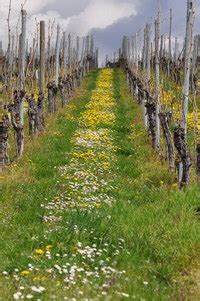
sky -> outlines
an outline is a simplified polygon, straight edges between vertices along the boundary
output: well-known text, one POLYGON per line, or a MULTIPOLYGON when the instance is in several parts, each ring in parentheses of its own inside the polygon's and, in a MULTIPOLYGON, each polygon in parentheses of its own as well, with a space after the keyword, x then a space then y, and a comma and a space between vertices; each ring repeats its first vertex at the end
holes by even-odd
MULTIPOLYGON (((146 22, 152 23, 157 13, 159 6, 161 13, 161 32, 167 34, 169 30, 169 9, 173 8, 173 37, 177 36, 180 42, 182 41, 185 33, 185 24, 186 4, 187 0, 97 0, 12 0, 12 5, 10 21, 10 27, 13 34, 16 32, 16 25, 18 21, 22 2, 25 1, 24 9, 26 9, 28 16, 27 32, 30 37, 35 33, 36 21, 45 20, 48 28, 48 20, 55 20, 55 24, 59 23, 63 30, 69 32, 80 35, 85 35, 89 33, 94 33, 95 43, 99 48, 101 61, 106 54, 110 54, 119 48, 123 35, 131 35, 136 32, 140 32, 140 37, 142 40, 143 30, 146 22)), ((5 47, 7 40, 7 24, 6 20, 8 14, 9 0, 0 0, 0 12, 1 16, 0 37, 5 47)), ((200 33, 200 0, 196 0, 196 12, 195 31, 200 33)))

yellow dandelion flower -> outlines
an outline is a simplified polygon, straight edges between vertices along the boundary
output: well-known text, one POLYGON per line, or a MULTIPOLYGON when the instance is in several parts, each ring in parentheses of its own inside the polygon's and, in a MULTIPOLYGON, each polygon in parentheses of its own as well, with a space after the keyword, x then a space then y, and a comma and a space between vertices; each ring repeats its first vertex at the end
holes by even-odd
POLYGON ((31 274, 32 273, 28 270, 23 270, 23 272, 22 270, 20 274, 23 276, 27 276, 31 274))
POLYGON ((41 256, 45 253, 45 251, 41 249, 36 249, 38 250, 35 250, 36 255, 41 256))

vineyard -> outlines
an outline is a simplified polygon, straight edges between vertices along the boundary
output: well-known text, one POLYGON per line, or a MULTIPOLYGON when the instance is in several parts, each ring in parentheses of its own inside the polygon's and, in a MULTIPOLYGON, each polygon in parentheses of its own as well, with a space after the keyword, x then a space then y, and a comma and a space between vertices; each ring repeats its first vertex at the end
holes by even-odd
POLYGON ((195 19, 198 15, 194 0, 186 0, 186 30, 182 41, 173 35, 174 21, 174 11, 170 8, 167 28, 162 32, 162 17, 160 6, 154 21, 147 23, 144 29, 129 36, 124 35, 118 49, 111 55, 106 55, 104 62, 100 62, 99 52, 94 35, 79 36, 66 30, 54 20, 36 20, 31 38, 27 30, 28 18, 25 1, 21 8, 15 32, 11 28, 12 1, 9 0, 7 23, 7 46, 4 51, 0 42, 0 234, 0 300, 67 300, 71 301, 124 300, 151 301, 180 300, 200 300, 200 233, 199 229, 200 137, 200 35, 195 33, 195 19))

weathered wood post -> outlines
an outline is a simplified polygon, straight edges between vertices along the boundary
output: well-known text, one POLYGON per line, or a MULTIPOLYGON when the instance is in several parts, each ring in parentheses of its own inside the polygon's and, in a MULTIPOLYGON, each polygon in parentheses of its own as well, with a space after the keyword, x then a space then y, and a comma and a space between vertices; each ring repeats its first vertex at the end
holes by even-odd
POLYGON ((86 38, 86 59, 87 57, 86 63, 87 61, 86 66, 86 72, 88 73, 90 69, 89 53, 90 45, 90 37, 89 34, 86 38))
POLYGON ((11 31, 10 24, 11 6, 11 0, 9 0, 9 7, 7 20, 8 32, 8 45, 7 50, 5 56, 5 82, 8 89, 9 90, 11 83, 12 68, 11 61, 11 31))
POLYGON ((48 31, 48 35, 47 50, 47 64, 48 78, 50 78, 51 70, 51 35, 50 31, 51 25, 50 27, 50 22, 49 20, 48 31))
POLYGON ((71 58, 72 60, 71 55, 71 34, 69 34, 68 37, 68 67, 71 75, 71 66, 72 68, 71 63, 71 58))
POLYGON ((193 50, 193 30, 195 14, 194 5, 194 0, 187 0, 186 28, 185 44, 184 59, 184 80, 183 89, 182 108, 181 125, 176 127, 174 134, 174 143, 177 150, 180 156, 179 171, 179 182, 181 188, 189 184, 190 174, 190 158, 189 153, 187 149, 187 126, 188 104, 189 100, 190 82, 191 66, 191 62, 193 50))
POLYGON ((40 21, 40 64, 39 81, 39 91, 40 93, 44 93, 45 79, 45 23, 44 21, 40 21))
POLYGON ((39 82, 39 94, 37 106, 37 120, 36 124, 37 126, 37 130, 42 131, 44 128, 44 111, 43 113, 44 107, 44 98, 45 78, 45 23, 44 21, 40 21, 40 63, 39 82))
POLYGON ((95 68, 98 68, 98 52, 99 52, 98 48, 96 48, 95 55, 95 68))
POLYGON ((17 103, 18 108, 17 112, 11 111, 11 118, 13 127, 15 131, 16 147, 16 154, 18 159, 20 159, 23 153, 24 147, 24 107, 25 85, 25 77, 26 55, 26 11, 22 9, 21 12, 21 33, 19 39, 19 65, 18 63, 19 69, 19 92, 17 92, 16 90, 14 100, 16 106, 17 103))
POLYGON ((66 71, 67 59, 67 49, 66 45, 67 47, 66 42, 67 42, 66 39, 66 32, 63 32, 63 55, 62 53, 63 59, 63 70, 65 75, 66 71))
POLYGON ((188 105, 189 99, 190 79, 191 67, 191 63, 193 48, 193 30, 195 14, 194 5, 194 0, 187 0, 188 8, 187 8, 186 29, 185 48, 185 52, 184 56, 185 60, 184 67, 184 81, 183 90, 182 111, 182 126, 186 136, 187 134, 187 125, 188 105))
POLYGON ((170 76, 170 66, 172 59, 172 9, 170 9, 170 19, 169 34, 169 49, 168 64, 168 76, 170 76))
POLYGON ((191 82, 190 87, 192 92, 195 92, 197 85, 196 86, 197 77, 196 79, 197 67, 198 50, 198 36, 195 36, 194 39, 194 44, 193 48, 192 61, 191 76, 190 75, 191 82))
POLYGON ((143 42, 142 57, 142 63, 143 69, 145 72, 146 64, 146 42, 147 40, 146 35, 147 37, 146 32, 146 27, 145 25, 144 33, 143 42))
POLYGON ((179 51, 178 39, 179 38, 175 37, 175 45, 174 60, 175 64, 177 64, 178 60, 178 49, 179 51))
POLYGON ((55 81, 56 85, 58 85, 59 77, 60 62, 59 58, 60 50, 60 27, 61 26, 57 25, 57 35, 56 42, 55 57, 55 61, 56 59, 55 64, 56 64, 55 69, 55 81))
MULTIPOLYGON (((150 32, 150 26, 148 23, 146 26, 145 34, 145 54, 146 52, 145 59, 146 77, 146 89, 148 92, 149 93, 150 80, 151 72, 151 49, 150 32)), ((146 105, 147 97, 146 93, 144 93, 143 106, 143 115, 144 125, 147 129, 148 125, 148 119, 146 105)))
POLYGON ((15 61, 14 55, 14 51, 15 37, 16 36, 12 35, 11 40, 11 47, 10 62, 10 67, 11 73, 10 78, 12 78, 12 73, 14 69, 13 66, 14 68, 14 59, 15 61))
MULTIPOLYGON (((19 70, 19 88, 21 91, 25 90, 25 68, 26 56, 25 58, 26 52, 25 46, 26 42, 26 11, 22 9, 21 14, 22 22, 22 26, 20 38, 20 44, 19 53, 20 57, 19 59, 20 63, 19 70)), ((24 98, 22 98, 20 104, 20 121, 23 126, 24 123, 24 98)))
MULTIPOLYGON (((84 66, 84 61, 85 47, 85 37, 83 37, 82 41, 82 45, 81 58, 81 64, 83 68, 84 66)), ((84 74, 84 71, 83 72, 84 74)))
POLYGON ((155 92, 156 110, 156 148, 159 149, 160 147, 160 121, 159 117, 160 109, 160 69, 159 50, 159 42, 160 28, 159 30, 160 24, 160 16, 158 12, 158 17, 155 22, 155 92))
POLYGON ((163 43, 164 39, 162 34, 161 36, 160 49, 160 54, 159 55, 161 60, 163 57, 163 43))

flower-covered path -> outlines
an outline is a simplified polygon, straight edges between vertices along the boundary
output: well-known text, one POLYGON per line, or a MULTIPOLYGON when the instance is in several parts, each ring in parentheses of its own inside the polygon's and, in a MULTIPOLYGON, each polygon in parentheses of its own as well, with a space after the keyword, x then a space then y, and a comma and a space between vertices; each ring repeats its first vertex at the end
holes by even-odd
POLYGON ((172 299, 177 300, 190 292, 189 282, 179 277, 182 271, 188 267, 196 256, 196 242, 198 238, 197 223, 190 211, 191 205, 196 206, 195 189, 191 190, 184 196, 177 190, 165 167, 161 166, 156 154, 152 153, 148 143, 148 138, 141 124, 141 110, 129 95, 125 77, 121 71, 117 70, 102 69, 91 72, 75 98, 63 109, 58 112, 56 119, 50 124, 50 131, 30 145, 29 151, 22 161, 11 168, 3 188, 4 195, 0 208, 0 231, 2 235, 0 253, 1 260, 0 265, 1 272, 0 281, 0 300, 67 300, 71 301, 126 300, 152 300, 159 301, 172 299))

